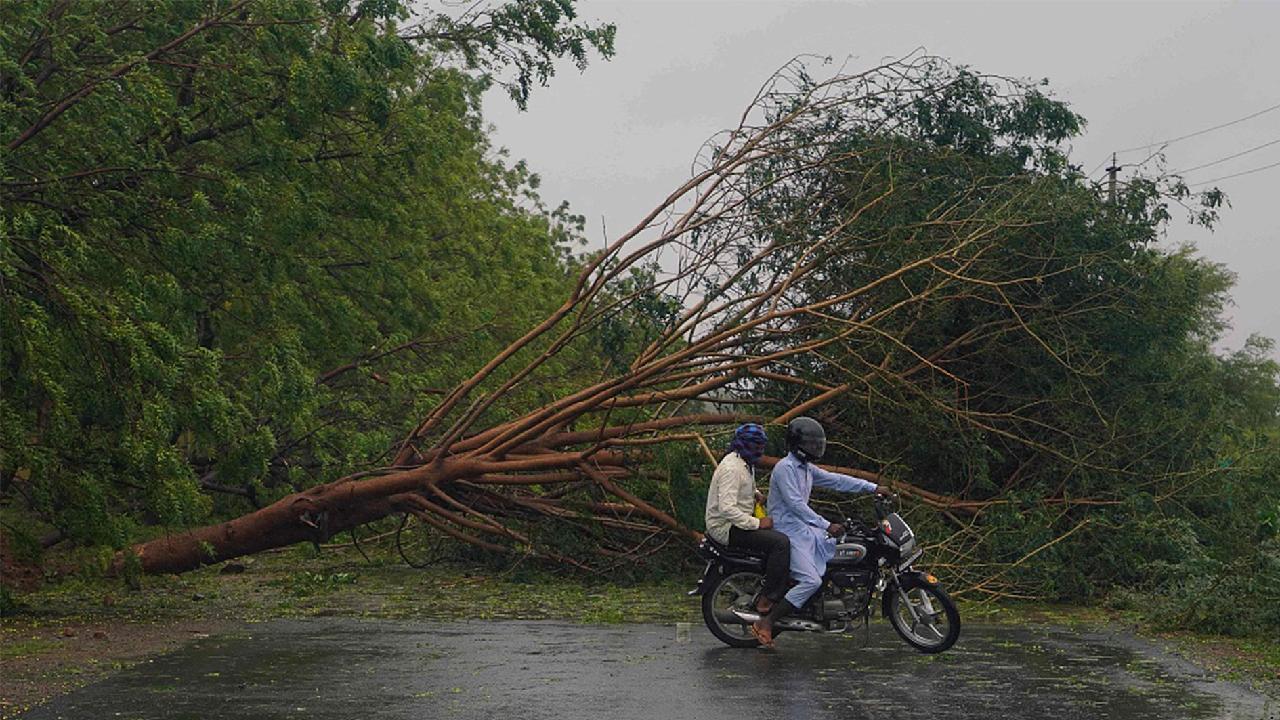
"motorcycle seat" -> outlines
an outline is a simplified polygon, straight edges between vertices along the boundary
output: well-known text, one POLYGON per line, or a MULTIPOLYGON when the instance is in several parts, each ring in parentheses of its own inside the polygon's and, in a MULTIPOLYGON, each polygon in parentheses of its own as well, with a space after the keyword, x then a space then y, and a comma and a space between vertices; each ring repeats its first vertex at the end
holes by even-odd
POLYGON ((764 560, 766 556, 762 553, 744 548, 734 547, 724 544, 719 543, 709 536, 705 536, 703 542, 713 553, 724 557, 747 560, 764 560))

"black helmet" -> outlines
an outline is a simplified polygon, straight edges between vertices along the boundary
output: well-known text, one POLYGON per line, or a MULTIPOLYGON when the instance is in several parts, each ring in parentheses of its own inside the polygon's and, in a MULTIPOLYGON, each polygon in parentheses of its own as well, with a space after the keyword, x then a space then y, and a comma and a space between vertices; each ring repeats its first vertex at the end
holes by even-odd
POLYGON ((803 461, 815 461, 821 459, 825 452, 826 444, 825 432, 820 422, 808 417, 797 417, 788 423, 786 437, 788 450, 796 454, 803 461))

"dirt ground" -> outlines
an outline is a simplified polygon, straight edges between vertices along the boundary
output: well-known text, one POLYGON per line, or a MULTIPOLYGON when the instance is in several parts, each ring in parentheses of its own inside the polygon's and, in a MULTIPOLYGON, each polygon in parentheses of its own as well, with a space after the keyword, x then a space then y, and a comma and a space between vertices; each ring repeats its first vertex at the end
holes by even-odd
POLYGON ((13 717, 49 699, 110 676, 140 661, 172 651, 194 640, 206 638, 224 631, 235 623, 228 620, 205 619, 190 621, 159 620, 135 624, 122 623, 69 621, 60 627, 55 624, 6 620, 0 632, 0 717, 13 717))

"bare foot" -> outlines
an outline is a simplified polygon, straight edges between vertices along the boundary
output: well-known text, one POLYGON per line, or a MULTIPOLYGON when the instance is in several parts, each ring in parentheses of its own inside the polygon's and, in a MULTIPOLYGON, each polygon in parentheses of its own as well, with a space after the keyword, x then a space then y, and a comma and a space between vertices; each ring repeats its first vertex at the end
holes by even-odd
POLYGON ((772 627, 759 621, 748 627, 751 633, 760 643, 761 647, 772 649, 776 647, 772 636, 772 627))

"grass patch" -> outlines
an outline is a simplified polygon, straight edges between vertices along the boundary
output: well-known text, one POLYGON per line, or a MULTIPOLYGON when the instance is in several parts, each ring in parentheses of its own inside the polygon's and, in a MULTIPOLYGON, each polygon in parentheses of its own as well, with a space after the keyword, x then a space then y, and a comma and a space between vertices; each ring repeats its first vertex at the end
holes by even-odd
POLYGON ((18 659, 47 652, 58 647, 59 643, 54 640, 37 637, 26 639, 14 639, 6 638, 4 644, 0 646, 0 661, 18 659))
POLYGON ((228 575, 221 564, 178 575, 146 576, 137 590, 118 579, 77 575, 18 597, 20 608, 0 625, 51 626, 80 621, 141 622, 171 619, 236 618, 258 621, 274 618, 342 615, 364 617, 454 619, 550 619, 589 623, 608 623, 689 620, 698 618, 698 603, 684 594, 694 581, 644 581, 626 584, 558 575, 527 567, 490 568, 454 561, 441 562, 422 570, 410 568, 391 555, 369 551, 371 563, 349 548, 317 552, 306 544, 235 561, 244 570, 228 575))

